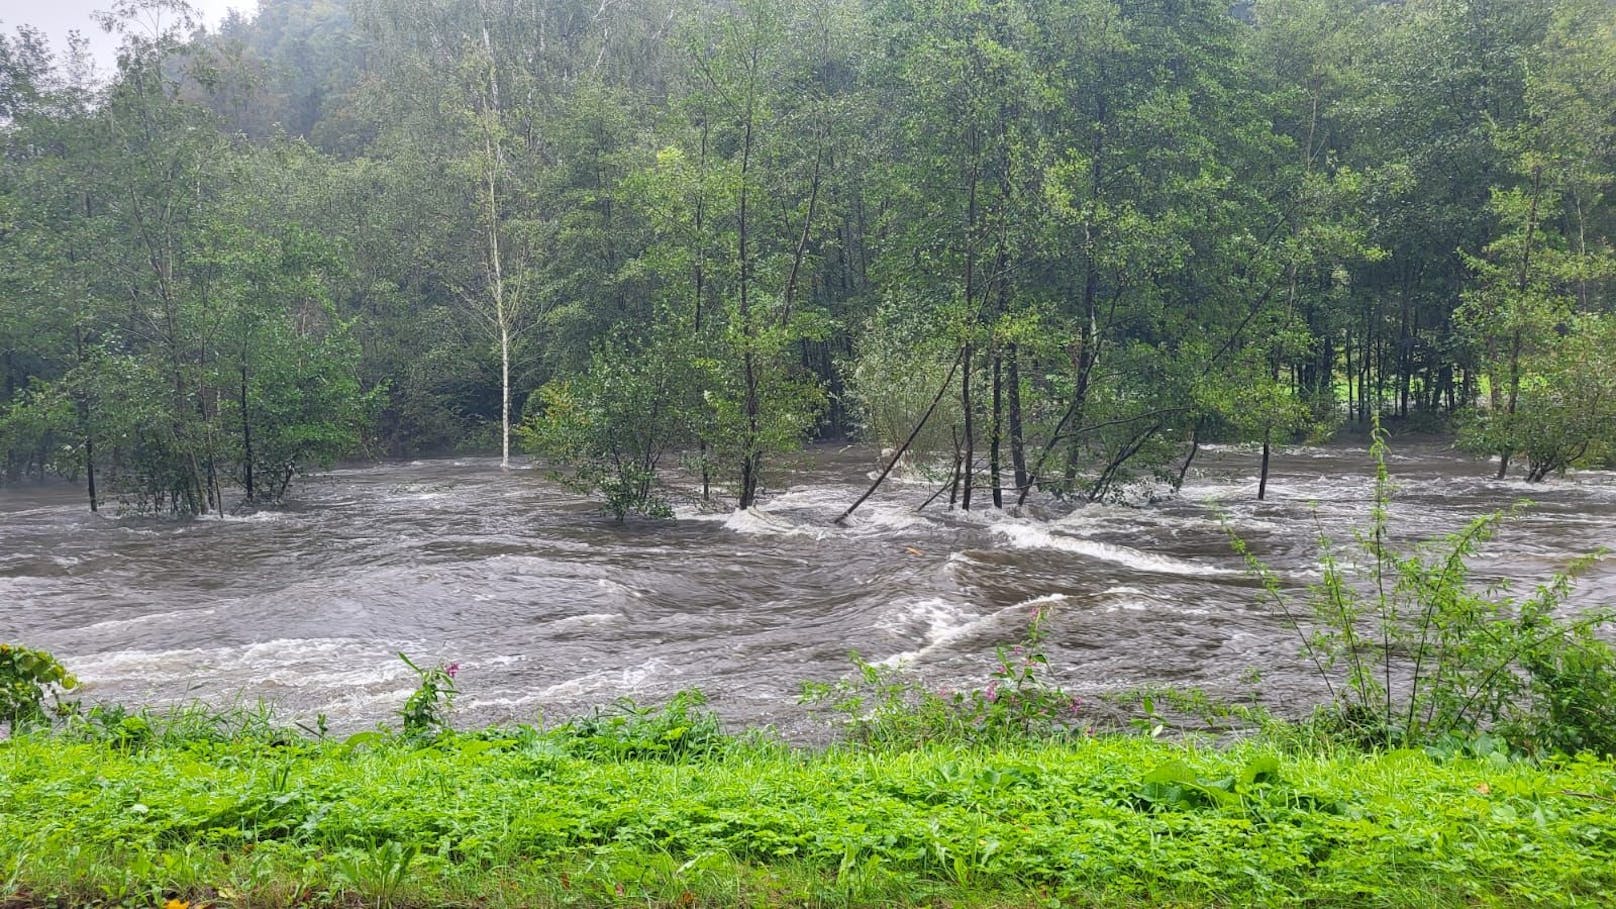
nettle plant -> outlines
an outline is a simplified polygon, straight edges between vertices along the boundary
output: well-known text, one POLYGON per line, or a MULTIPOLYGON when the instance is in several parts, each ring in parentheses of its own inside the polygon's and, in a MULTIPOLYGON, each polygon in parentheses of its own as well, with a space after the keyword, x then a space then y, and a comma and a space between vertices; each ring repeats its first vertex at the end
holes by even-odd
POLYGON ((810 682, 803 684, 802 702, 826 707, 841 716, 851 739, 871 746, 916 747, 935 741, 1001 742, 1057 739, 1091 732, 1084 719, 1082 698, 1069 694, 1049 679, 1049 661, 1042 648, 1050 611, 1047 604, 1033 604, 1020 642, 996 648, 994 666, 985 685, 977 687, 931 689, 900 667, 869 663, 856 652, 850 655, 855 668, 850 677, 832 683, 810 682))
POLYGON ((1613 620, 1609 608, 1589 609, 1567 617, 1574 579, 1600 556, 1581 557, 1525 596, 1514 596, 1501 586, 1481 587, 1472 581, 1470 562, 1514 512, 1490 514, 1473 520, 1457 534, 1399 549, 1392 541, 1390 505, 1394 488, 1387 470, 1385 435, 1376 424, 1371 449, 1377 468, 1369 528, 1355 533, 1352 547, 1342 547, 1320 533, 1322 579, 1310 589, 1306 607, 1297 607, 1277 576, 1231 531, 1232 542, 1301 642, 1301 650, 1329 693, 1323 716, 1326 726, 1350 740, 1369 747, 1438 746, 1468 742, 1486 733, 1500 735, 1518 751, 1616 754, 1616 651, 1595 633, 1613 620))
POLYGON ((25 729, 48 724, 51 715, 64 715, 72 710, 72 704, 62 700, 62 694, 78 687, 78 680, 50 653, 0 642, 0 721, 12 734, 25 729))

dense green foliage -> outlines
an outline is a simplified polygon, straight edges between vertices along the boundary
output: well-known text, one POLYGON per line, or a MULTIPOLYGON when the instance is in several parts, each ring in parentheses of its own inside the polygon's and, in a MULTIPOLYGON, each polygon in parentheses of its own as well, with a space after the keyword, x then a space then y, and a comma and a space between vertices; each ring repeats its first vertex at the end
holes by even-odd
POLYGON ((1270 601, 1300 639, 1302 657, 1316 671, 1330 698, 1317 719, 1350 739, 1371 747, 1428 746, 1495 734, 1525 753, 1586 751, 1616 756, 1616 649, 1594 633, 1614 620, 1609 607, 1573 611, 1565 608, 1577 573, 1597 561, 1602 552, 1584 556, 1521 598, 1498 588, 1481 589, 1472 578, 1472 560, 1509 516, 1497 513, 1479 518, 1442 541, 1426 541, 1403 551, 1394 541, 1389 514, 1393 488, 1388 469, 1385 436, 1376 425, 1371 449, 1377 468, 1369 523, 1345 549, 1330 539, 1320 539, 1322 579, 1312 587, 1305 610, 1291 601, 1279 579, 1233 534, 1233 546, 1262 581, 1270 601))
POLYGON ((722 738, 694 750, 667 746, 693 736, 653 715, 636 725, 584 722, 545 732, 522 728, 440 737, 427 747, 369 733, 349 743, 288 737, 252 723, 213 735, 206 724, 129 740, 94 732, 23 736, 0 746, 0 897, 147 906, 171 899, 230 905, 307 905, 341 894, 377 906, 514 905, 926 905, 938 900, 967 905, 1181 905, 1454 906, 1597 905, 1616 882, 1616 806, 1612 764, 1585 758, 1534 765, 1491 754, 1438 759, 1416 751, 1298 755, 1255 744, 1215 751, 1130 737, 988 747, 933 745, 900 753, 838 750, 812 753, 722 738))
POLYGON ((77 679, 49 653, 0 642, 0 724, 14 734, 31 727, 49 724, 45 704, 47 696, 55 702, 54 706, 61 707, 60 694, 78 687, 77 679))
POLYGON ((1607 0, 1074 0, 1067 2, 916 0, 664 0, 604 5, 566 0, 270 0, 212 34, 191 29, 177 0, 130 0, 108 21, 126 40, 117 74, 97 85, 23 28, 0 45, 0 441, 7 478, 48 471, 89 477, 130 505, 194 513, 280 493, 299 470, 346 453, 504 447, 525 413, 537 449, 620 512, 666 510, 656 476, 678 464, 746 507, 768 486, 772 456, 811 437, 854 431, 894 449, 916 432, 906 463, 949 480, 956 505, 1020 500, 1030 488, 1100 499, 1139 481, 1176 485, 1203 440, 1281 443, 1377 415, 1433 426, 1456 416, 1472 446, 1536 480, 1616 454, 1612 357, 1616 16, 1607 0))

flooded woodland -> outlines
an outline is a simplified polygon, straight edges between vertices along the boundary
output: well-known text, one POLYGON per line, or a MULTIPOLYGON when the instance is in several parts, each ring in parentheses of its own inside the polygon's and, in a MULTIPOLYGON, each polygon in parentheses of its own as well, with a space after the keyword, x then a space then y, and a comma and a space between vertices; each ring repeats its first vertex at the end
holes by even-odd
MULTIPOLYGON (((617 523, 534 468, 502 472, 493 459, 431 460, 345 467, 311 478, 285 508, 182 521, 89 514, 80 491, 60 486, 16 489, 0 494, 5 527, 0 555, 0 638, 26 640, 54 651, 81 675, 86 699, 141 703, 269 701, 305 722, 323 711, 341 729, 389 718, 416 682, 397 654, 461 664, 463 718, 478 722, 555 720, 624 695, 655 703, 684 688, 702 688, 727 721, 810 734, 798 694, 803 680, 832 680, 849 671, 848 652, 905 665, 940 689, 982 680, 998 647, 1019 641, 1030 606, 1048 604, 1052 674, 1074 693, 1114 692, 1151 684, 1202 688, 1221 697, 1259 699, 1284 714, 1302 714, 1324 698, 1293 630, 1230 546, 1229 533, 1245 539, 1305 607, 1306 587, 1317 583, 1320 534, 1346 546, 1369 519, 1374 466, 1365 447, 1342 444, 1287 450, 1276 458, 1267 502, 1255 502, 1257 452, 1223 447, 1205 453, 1178 497, 1154 504, 1065 507, 1047 501, 1004 513, 949 511, 926 482, 889 482, 842 527, 830 523, 867 486, 876 455, 868 449, 818 445, 794 459, 762 507, 736 513, 679 505, 673 520, 617 523)), ((1492 480, 1490 466, 1434 442, 1394 443, 1390 465, 1397 488, 1391 515, 1400 544, 1454 533, 1472 519, 1531 499, 1475 560, 1477 581, 1530 585, 1616 539, 1616 475, 1593 470, 1544 485, 1492 480)), ((1585 574, 1573 603, 1616 602, 1616 566, 1605 560, 1585 574)))

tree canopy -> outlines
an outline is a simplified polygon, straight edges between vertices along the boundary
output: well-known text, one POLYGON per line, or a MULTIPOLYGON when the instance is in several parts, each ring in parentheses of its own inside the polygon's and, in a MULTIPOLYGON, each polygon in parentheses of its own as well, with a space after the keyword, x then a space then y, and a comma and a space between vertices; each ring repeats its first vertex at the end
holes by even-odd
POLYGON ((749 507, 772 487, 778 454, 815 438, 856 435, 938 476, 958 507, 1015 505, 1036 490, 1085 501, 1177 487, 1203 442, 1278 445, 1377 417, 1415 427, 1459 426, 1465 443, 1536 480, 1616 454, 1615 319, 1616 9, 1608 0, 722 0, 272 0, 207 32, 178 0, 121 0, 105 20, 124 40, 115 76, 96 84, 24 26, 0 37, 0 465, 6 480, 50 473, 85 479, 92 507, 108 497, 145 509, 203 514, 282 496, 300 471, 347 456, 531 446, 624 512, 664 510, 656 474, 682 464, 708 493, 749 507))

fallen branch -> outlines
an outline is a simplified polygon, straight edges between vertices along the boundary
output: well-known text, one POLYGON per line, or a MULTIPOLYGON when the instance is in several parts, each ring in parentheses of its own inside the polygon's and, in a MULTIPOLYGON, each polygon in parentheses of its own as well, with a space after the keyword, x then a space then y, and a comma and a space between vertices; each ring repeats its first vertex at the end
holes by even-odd
POLYGON ((843 524, 881 485, 918 436, 935 411, 942 398, 951 387, 953 378, 964 355, 965 348, 962 346, 955 358, 944 381, 926 411, 904 442, 869 488, 844 512, 831 523, 838 525, 843 524))

